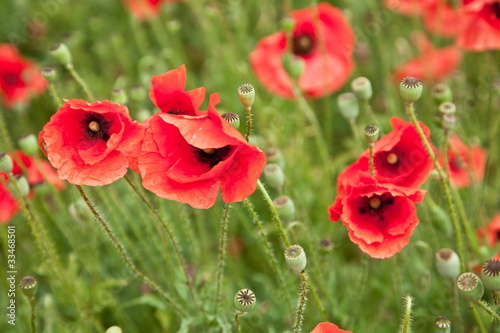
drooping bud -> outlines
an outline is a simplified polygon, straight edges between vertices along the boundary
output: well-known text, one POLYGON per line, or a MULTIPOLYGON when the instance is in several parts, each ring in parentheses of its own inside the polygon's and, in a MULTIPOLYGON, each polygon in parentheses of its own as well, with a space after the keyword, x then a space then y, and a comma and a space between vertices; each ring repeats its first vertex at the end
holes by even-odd
POLYGON ((351 88, 354 93, 358 99, 363 100, 369 100, 372 96, 373 94, 372 87, 371 83, 369 79, 365 77, 359 77, 354 80, 353 80, 351 84, 351 88))
POLYGON ((285 53, 282 57, 282 64, 286 72, 293 78, 298 78, 302 75, 305 65, 304 61, 302 58, 289 53, 285 53))
POLYGON ((436 256, 436 267, 440 275, 445 278, 452 279, 456 279, 460 274, 460 260, 458 254, 453 250, 448 248, 444 248, 437 251, 436 256))
POLYGON ((13 167, 13 163, 12 159, 8 154, 4 153, 0 153, 0 171, 5 173, 9 173, 12 171, 13 167))
POLYGON ((29 300, 33 299, 36 292, 38 282, 37 279, 31 276, 25 276, 20 280, 19 285, 23 293, 29 300))
POLYGON ((53 57, 61 64, 65 66, 71 65, 72 61, 71 53, 67 46, 63 43, 59 43, 54 45, 50 48, 50 52, 53 57))
POLYGON ((444 102, 451 102, 452 100, 452 92, 450 88, 445 84, 441 83, 434 85, 431 90, 431 94, 435 102, 439 105, 444 102))
POLYGON ((285 166, 285 161, 282 151, 275 147, 271 147, 273 148, 269 148, 266 152, 266 158, 269 164, 270 163, 275 163, 279 165, 283 170, 285 166))
POLYGON ((379 130, 378 126, 374 125, 369 125, 365 127, 364 132, 366 140, 370 146, 374 146, 372 145, 377 141, 379 134, 379 130))
POLYGON ((475 274, 470 272, 466 272, 459 276, 457 280, 457 287, 460 295, 466 300, 473 303, 479 301, 482 297, 484 293, 484 287, 482 282, 480 278, 475 274))
POLYGON ((18 144, 20 148, 25 154, 29 155, 33 155, 38 152, 39 149, 37 137, 33 134, 26 134, 21 136, 18 140, 18 144))
POLYGON ((322 239, 319 244, 320 249, 320 253, 321 252, 325 254, 329 253, 333 250, 334 246, 333 242, 328 239, 322 239))
POLYGON ((273 204, 278 212, 278 213, 284 221, 289 222, 294 220, 295 218, 295 206, 293 202, 290 197, 286 196, 283 195, 278 197, 273 200, 273 204))
POLYGON ((286 249, 284 253, 285 259, 287 263, 292 270, 297 273, 303 273, 307 264, 307 260, 305 252, 300 245, 292 245, 286 249))
POLYGON ((240 101, 245 108, 245 109, 250 110, 255 100, 255 91, 254 87, 250 84, 244 84, 238 87, 238 96, 240 101))
POLYGON ((127 103, 128 99, 126 93, 124 89, 114 89, 112 92, 112 101, 115 103, 119 104, 124 105, 127 103))
POLYGON ((55 80, 56 76, 56 70, 52 67, 44 67, 41 71, 42 76, 49 82, 53 82, 55 80))
POLYGON ((274 189, 279 191, 283 185, 285 181, 285 176, 282 169, 281 168, 278 164, 274 163, 270 163, 265 166, 263 172, 264 177, 266 184, 267 184, 274 189))
POLYGON ((240 289, 236 294, 234 300, 234 304, 235 308, 237 311, 245 313, 249 311, 255 306, 256 300, 255 294, 249 289, 240 289))
POLYGON ((337 100, 337 104, 339 108, 342 115, 348 120, 352 120, 356 118, 359 114, 359 103, 356 97, 353 93, 343 93, 338 96, 337 100))
POLYGON ((238 129, 240 125, 240 119, 239 115, 235 113, 228 112, 224 114, 221 117, 234 127, 236 129, 238 129))
POLYGON ((448 318, 444 317, 437 317, 435 321, 435 328, 436 326, 435 332, 442 333, 450 333, 451 331, 451 322, 448 318))
POLYGON ((423 88, 422 82, 418 79, 413 77, 404 77, 400 84, 400 94, 403 99, 407 102, 413 102, 419 99, 422 94, 423 88))

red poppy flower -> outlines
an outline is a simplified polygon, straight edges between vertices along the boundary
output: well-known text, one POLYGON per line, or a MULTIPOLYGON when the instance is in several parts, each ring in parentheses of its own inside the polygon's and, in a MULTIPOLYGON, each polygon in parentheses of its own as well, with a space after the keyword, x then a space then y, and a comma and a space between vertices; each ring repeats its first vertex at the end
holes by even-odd
POLYGON ((14 46, 10 44, 0 44, 0 98, 7 107, 11 107, 16 103, 22 103, 27 102, 31 95, 35 94, 39 94, 45 90, 47 83, 34 63, 22 58, 18 53, 14 46))
POLYGON ((6 173, 0 172, 0 208, 1 206, 0 213, 0 223, 4 224, 8 222, 18 211, 19 207, 16 200, 8 190, 8 177, 6 173))
MULTIPOLYGON (((411 122, 406 122, 398 118, 394 117, 390 119, 393 130, 377 141, 374 146, 374 162, 375 178, 382 183, 388 183, 399 186, 405 187, 416 188, 426 181, 430 172, 433 167, 433 163, 420 139, 418 134, 411 122)), ((338 195, 344 195, 349 184, 355 184, 358 176, 358 171, 369 173, 369 150, 366 150, 359 158, 356 162, 347 167, 338 177, 338 195)), ((424 124, 420 123, 421 129, 429 140, 430 131, 424 124)))
POLYGON ((421 202, 425 194, 425 191, 407 188, 403 188, 389 184, 378 183, 376 179, 366 175, 360 174, 357 184, 347 186, 345 196, 337 196, 335 203, 329 207, 330 219, 335 222, 340 219, 347 228, 351 241, 359 246, 361 250, 374 258, 387 258, 392 256, 408 244, 413 231, 419 222, 417 217, 415 204, 421 202))
POLYGON ((492 248, 496 246, 499 243, 500 239, 500 213, 496 215, 493 218, 486 227, 482 228, 478 230, 478 237, 481 239, 486 239, 488 245, 492 248))
POLYGON ((96 186, 109 184, 124 176, 130 164, 138 155, 143 134, 143 129, 141 125, 129 117, 128 109, 124 106, 106 101, 99 101, 90 104, 82 100, 68 100, 51 118, 39 135, 40 146, 47 156, 51 164, 56 168, 59 178, 68 180, 71 184, 96 186))
MULTIPOLYGON (((480 182, 484 176, 487 154, 485 150, 482 147, 475 145, 468 147, 462 142, 458 136, 454 135, 450 137, 448 153, 448 162, 450 173, 450 179, 453 185, 458 188, 467 187, 473 182, 480 182)), ((442 156, 438 157, 442 166, 443 165, 442 156)))
POLYGON ((160 7, 163 2, 176 2, 182 0, 122 0, 123 5, 139 20, 145 20, 159 16, 160 7))
POLYGON ((241 201, 254 192, 257 181, 265 164, 265 154, 257 147, 248 144, 240 133, 220 117, 214 106, 219 102, 218 94, 213 94, 210 99, 208 112, 197 111, 197 115, 188 115, 182 111, 177 114, 160 113, 154 116, 147 122, 142 151, 138 164, 143 180, 143 186, 157 195, 164 198, 190 204, 194 208, 210 208, 215 201, 220 188, 224 202, 241 201))
POLYGON ((500 49, 500 0, 470 0, 465 2, 461 9, 461 13, 464 19, 464 26, 457 39, 457 44, 467 50, 472 51, 479 51, 500 49))
POLYGON ((12 172, 13 176, 25 174, 29 184, 33 187, 46 182, 50 182, 58 190, 64 190, 65 184, 57 175, 57 174, 51 165, 47 162, 27 155, 20 151, 15 151, 13 154, 9 154, 14 162, 12 172))
POLYGON ((404 15, 420 15, 424 13, 428 6, 429 6, 436 2, 436 0, 384 0, 384 4, 386 8, 396 11, 404 15))
POLYGON ((326 322, 325 322, 317 325, 311 333, 352 333, 352 332, 340 329, 339 327, 334 324, 326 322))
POLYGON ((451 38, 456 36, 461 31, 463 22, 463 16, 456 10, 445 0, 438 1, 434 1, 427 6, 423 12, 423 17, 424 23, 427 29, 432 32, 443 37, 451 38))
POLYGON ((462 56, 460 50, 456 47, 452 46, 439 49, 435 49, 431 43, 421 34, 415 35, 415 41, 420 50, 421 55, 410 60, 396 69, 394 75, 397 82, 399 82, 405 77, 414 77, 424 81, 436 82, 441 80, 452 73, 459 66, 462 56))
MULTIPOLYGON (((353 68, 352 54, 354 46, 354 34, 348 23, 339 10, 326 3, 321 3, 314 9, 309 9, 296 10, 291 12, 295 25, 292 32, 292 43, 289 47, 294 55, 303 59, 305 67, 302 74, 298 80, 299 87, 307 97, 314 98, 320 97, 335 91, 342 87, 348 78, 353 68)), ((260 40, 255 49, 250 55, 250 62, 257 77, 266 88, 273 93, 283 97, 292 99, 294 95, 290 79, 282 64, 282 57, 287 50, 287 37, 285 32, 279 32, 264 38, 260 40)))

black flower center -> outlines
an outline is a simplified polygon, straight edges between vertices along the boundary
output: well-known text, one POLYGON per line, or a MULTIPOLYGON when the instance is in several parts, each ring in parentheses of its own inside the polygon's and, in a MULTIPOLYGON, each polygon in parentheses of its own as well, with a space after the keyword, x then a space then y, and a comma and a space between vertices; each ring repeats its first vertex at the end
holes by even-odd
POLYGON ((183 115, 187 114, 187 112, 183 110, 180 109, 176 109, 174 108, 170 110, 164 113, 167 113, 165 114, 179 115, 183 115))
POLYGON ((292 52, 296 55, 299 56, 308 56, 313 50, 315 46, 315 41, 312 35, 308 34, 299 34, 293 38, 292 52))
POLYGON ((494 14, 497 19, 500 19, 500 2, 496 2, 491 5, 492 9, 492 10, 494 14))
POLYGON ((100 114, 92 112, 85 115, 85 117, 81 120, 80 124, 82 129, 83 136, 91 140, 96 140, 100 139, 106 141, 108 141, 110 137, 108 132, 110 125, 110 121, 108 120, 100 114))
POLYGON ((211 169, 226 158, 229 154, 232 148, 228 145, 220 148, 211 148, 201 149, 194 147, 193 153, 198 161, 203 164, 209 165, 210 169, 211 169))
POLYGON ((381 195, 375 195, 371 197, 363 197, 361 204, 358 208, 358 212, 361 214, 368 214, 372 216, 376 216, 378 221, 383 221, 384 217, 383 215, 388 206, 393 205, 394 201, 393 197, 388 193, 381 195))

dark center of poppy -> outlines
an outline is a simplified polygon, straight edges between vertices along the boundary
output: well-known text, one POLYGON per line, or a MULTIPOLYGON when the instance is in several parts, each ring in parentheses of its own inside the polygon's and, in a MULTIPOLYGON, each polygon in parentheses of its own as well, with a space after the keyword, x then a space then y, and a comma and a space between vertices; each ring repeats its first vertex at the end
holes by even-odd
POLYGON ((209 165, 210 169, 211 169, 226 158, 229 154, 232 148, 228 145, 220 148, 206 148, 204 149, 194 148, 194 153, 196 158, 200 163, 204 164, 209 165))
POLYGON ((365 197, 362 198, 362 202, 358 208, 358 212, 361 214, 368 214, 372 216, 376 216, 378 221, 384 221, 384 215, 383 217, 384 212, 388 206, 393 205, 394 201, 393 197, 388 193, 381 195, 375 195, 369 198, 365 197))
POLYGON ((108 132, 110 125, 110 121, 108 120, 100 114, 92 112, 85 115, 84 119, 81 120, 82 134, 87 138, 91 140, 95 140, 100 139, 106 141, 108 141, 110 137, 108 132))
POLYGON ((496 2, 491 5, 492 9, 492 10, 494 14, 497 19, 500 19, 500 2, 496 2))
POLYGON ((296 55, 301 56, 306 56, 310 54, 314 48, 315 44, 314 37, 308 34, 299 34, 293 38, 292 52, 296 55))
POLYGON ((389 163, 391 165, 395 165, 398 161, 398 156, 394 153, 389 153, 387 156, 387 163, 389 163))
POLYGON ((165 113, 168 113, 166 114, 178 115, 182 115, 186 114, 186 112, 182 110, 178 109, 172 109, 165 113))
POLYGON ((500 230, 496 230, 495 233, 496 239, 497 241, 500 240, 500 230))
POLYGON ((16 76, 11 74, 8 74, 4 76, 4 80, 7 84, 8 85, 15 85, 19 81, 17 77, 16 76))
POLYGON ((374 209, 378 209, 381 205, 382 204, 381 200, 377 197, 374 197, 370 199, 369 203, 370 207, 374 209))

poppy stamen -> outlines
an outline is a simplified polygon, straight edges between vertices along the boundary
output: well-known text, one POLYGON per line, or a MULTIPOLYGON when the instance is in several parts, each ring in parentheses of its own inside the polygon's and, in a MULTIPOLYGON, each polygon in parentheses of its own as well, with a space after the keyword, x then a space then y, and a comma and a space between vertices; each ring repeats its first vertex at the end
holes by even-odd
POLYGON ((500 2, 496 2, 491 5, 493 10, 493 12, 496 18, 499 19, 500 19, 500 2))
POLYGON ((374 197, 370 199, 369 204, 371 208, 376 209, 380 208, 381 204, 382 204, 381 200, 377 197, 374 197))
POLYGON ((216 149, 214 148, 205 148, 207 149, 203 149, 203 152, 207 154, 211 154, 210 155, 215 153, 216 151, 216 149))
POLYGON ((194 154, 199 163, 208 164, 211 169, 228 156, 231 151, 231 146, 230 145, 219 148, 208 148, 202 149, 194 147, 194 154))
POLYGON ((94 132, 98 132, 100 130, 100 126, 98 122, 96 121, 91 121, 88 126, 90 130, 94 132))
POLYGON ((313 36, 312 36, 308 34, 302 34, 295 36, 293 39, 292 51, 295 55, 302 56, 306 56, 310 54, 314 48, 315 45, 313 36))
POLYGON ((388 153, 387 159, 387 163, 390 163, 388 164, 393 165, 397 163, 398 161, 398 156, 394 153, 390 153, 389 155, 388 153))

